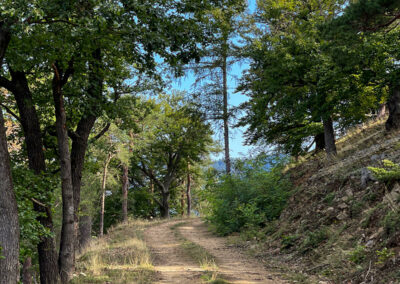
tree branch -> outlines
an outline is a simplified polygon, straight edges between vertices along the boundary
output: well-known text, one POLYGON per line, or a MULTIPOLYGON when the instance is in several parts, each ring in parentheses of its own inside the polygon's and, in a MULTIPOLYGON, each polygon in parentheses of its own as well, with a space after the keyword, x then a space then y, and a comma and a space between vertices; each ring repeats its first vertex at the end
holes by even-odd
POLYGON ((110 127, 111 123, 107 123, 103 129, 94 137, 92 138, 90 142, 93 142, 97 140, 103 136, 108 130, 110 127))
POLYGON ((2 76, 0 76, 0 87, 2 87, 13 93, 14 91, 14 86, 11 81, 2 76))
POLYGON ((11 115, 18 121, 21 122, 21 121, 20 117, 16 114, 8 107, 2 103, 0 103, 0 107, 1 106, 11 115))
POLYGON ((148 176, 151 179, 164 191, 164 184, 156 178, 152 172, 146 169, 146 168, 142 159, 140 163, 141 164, 140 168, 144 174, 148 176))

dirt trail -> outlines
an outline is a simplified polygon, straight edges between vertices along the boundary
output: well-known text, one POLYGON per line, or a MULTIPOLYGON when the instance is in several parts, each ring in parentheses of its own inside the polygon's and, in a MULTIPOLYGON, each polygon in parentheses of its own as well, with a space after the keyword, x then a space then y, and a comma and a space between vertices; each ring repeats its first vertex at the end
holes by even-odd
POLYGON ((185 223, 177 228, 186 239, 203 247, 211 254, 215 257, 218 267, 218 275, 229 283, 241 284, 262 283, 270 284, 275 283, 287 283, 265 270, 262 264, 256 260, 231 247, 226 246, 224 239, 213 235, 208 231, 204 223, 199 219, 189 219, 163 223, 160 225, 152 227, 145 232, 145 239, 154 259, 153 263, 160 277, 158 283, 183 283, 187 284, 196 283, 202 283, 201 276, 205 271, 199 268, 199 265, 186 255, 184 250, 180 248, 180 242, 175 236, 170 228, 177 223, 185 223))
POLYGON ((182 248, 180 246, 180 242, 174 235, 170 228, 177 223, 181 223, 183 221, 173 221, 154 226, 145 231, 145 240, 151 252, 154 267, 158 274, 159 278, 156 283, 185 283, 189 284, 202 283, 200 278, 203 273, 203 271, 196 262, 186 255, 182 248))

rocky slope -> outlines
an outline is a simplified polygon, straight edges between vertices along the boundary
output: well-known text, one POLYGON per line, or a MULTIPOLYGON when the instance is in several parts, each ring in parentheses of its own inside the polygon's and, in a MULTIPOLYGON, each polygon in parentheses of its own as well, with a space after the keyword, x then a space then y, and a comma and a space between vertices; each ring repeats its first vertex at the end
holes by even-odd
MULTIPOLYGON (((310 156, 287 169, 296 189, 289 201, 287 208, 276 222, 265 227, 256 245, 251 245, 255 254, 267 263, 275 263, 278 268, 283 264, 304 274, 317 275, 316 282, 327 283, 400 283, 400 184, 395 180, 385 182, 377 180, 368 167, 381 167, 384 158, 400 164, 400 133, 385 134, 383 121, 378 121, 354 130, 338 141, 338 157, 330 160, 324 156, 310 156)), ((306 278, 298 277, 300 282, 306 278)))

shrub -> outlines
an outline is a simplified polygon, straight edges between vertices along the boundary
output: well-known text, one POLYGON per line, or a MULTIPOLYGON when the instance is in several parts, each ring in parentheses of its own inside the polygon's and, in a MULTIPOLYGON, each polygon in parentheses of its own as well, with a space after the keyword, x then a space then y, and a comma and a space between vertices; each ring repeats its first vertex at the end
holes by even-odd
POLYGON ((299 238, 299 236, 297 235, 289 235, 287 236, 283 235, 281 241, 281 248, 284 249, 288 249, 294 246, 296 242, 299 238))
POLYGON ((356 248, 349 253, 349 260, 356 264, 360 264, 361 263, 365 260, 367 251, 366 250, 365 246, 359 245, 357 245, 356 248))
POLYGON ((313 232, 309 232, 303 242, 301 246, 300 250, 303 254, 319 246, 319 244, 328 239, 329 236, 327 228, 320 228, 322 229, 313 232))
POLYGON ((260 155, 255 159, 247 159, 236 161, 233 172, 229 175, 215 176, 211 176, 205 189, 202 198, 208 202, 208 220, 215 226, 216 230, 219 234, 224 235, 234 232, 238 232, 244 228, 252 228, 264 226, 267 221, 271 221, 279 217, 281 212, 284 208, 291 189, 290 181, 282 173, 282 163, 277 161, 264 155, 260 155), (266 169, 270 164, 274 164, 270 169, 266 169))
POLYGON ((385 217, 383 220, 383 224, 387 235, 391 235, 399 231, 400 229, 400 211, 390 211, 385 217))
POLYGON ((378 180, 386 182, 388 181, 399 180, 400 178, 400 165, 396 164, 389 160, 384 160, 382 161, 383 165, 383 168, 373 167, 368 167, 368 168, 374 175, 378 180))
POLYGON ((377 250, 376 252, 378 257, 378 262, 377 260, 376 264, 383 265, 390 259, 394 257, 395 255, 395 254, 392 250, 388 250, 386 247, 381 250, 377 250))

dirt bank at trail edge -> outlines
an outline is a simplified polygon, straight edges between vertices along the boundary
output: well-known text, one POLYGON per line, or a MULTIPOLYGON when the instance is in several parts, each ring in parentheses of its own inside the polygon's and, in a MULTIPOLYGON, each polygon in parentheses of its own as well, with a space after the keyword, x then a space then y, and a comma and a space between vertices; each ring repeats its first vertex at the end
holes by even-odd
POLYGON ((155 283, 203 283, 201 277, 205 271, 200 268, 198 264, 185 254, 185 252, 180 246, 181 241, 176 238, 175 234, 171 231, 171 227, 178 223, 185 223, 177 229, 186 239, 201 246, 216 258, 219 276, 230 283, 270 283, 289 283, 279 279, 276 275, 265 270, 262 264, 232 247, 228 247, 225 243, 225 239, 212 235, 207 229, 206 225, 199 219, 189 219, 187 220, 177 220, 164 223, 149 228, 145 233, 145 240, 150 250, 153 257, 153 264, 159 276, 159 280, 155 283))

